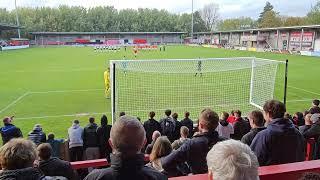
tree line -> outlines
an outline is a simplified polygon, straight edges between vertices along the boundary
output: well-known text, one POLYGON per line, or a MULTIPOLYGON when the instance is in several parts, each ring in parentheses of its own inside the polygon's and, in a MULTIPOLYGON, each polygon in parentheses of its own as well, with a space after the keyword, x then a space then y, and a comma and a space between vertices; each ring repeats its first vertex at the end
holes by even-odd
MULTIPOLYGON (((112 6, 107 6, 90 8, 86 8, 79 6, 73 6, 71 7, 62 5, 56 8, 44 7, 31 8, 29 7, 21 7, 17 9, 21 26, 23 27, 22 32, 22 37, 30 37, 29 32, 39 31, 56 32, 70 32, 74 31, 85 32, 173 32, 186 32, 190 34, 191 30, 191 21, 192 17, 191 13, 178 14, 172 13, 166 10, 151 9, 147 8, 117 10, 112 6)), ((320 24, 320 0, 310 9, 310 11, 305 17, 293 17, 283 16, 278 12, 275 11, 273 6, 270 2, 266 2, 266 4, 258 19, 256 20, 249 17, 243 17, 228 19, 221 19, 219 11, 219 5, 214 3, 208 4, 194 13, 194 32, 202 32, 220 30, 222 31, 242 29, 275 27, 320 24)), ((0 23, 16 24, 16 10, 9 11, 0 7, 0 23)), ((14 37, 18 33, 15 31, 6 31, 0 36, 5 37, 14 37)))

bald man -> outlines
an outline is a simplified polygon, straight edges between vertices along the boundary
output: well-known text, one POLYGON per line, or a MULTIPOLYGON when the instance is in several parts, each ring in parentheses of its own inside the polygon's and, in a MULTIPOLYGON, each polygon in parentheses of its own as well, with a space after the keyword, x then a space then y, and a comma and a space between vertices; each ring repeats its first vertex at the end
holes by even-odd
POLYGON ((145 131, 141 123, 136 119, 132 117, 126 116, 122 116, 116 121, 111 130, 110 136, 109 143, 112 148, 111 161, 111 167, 106 169, 95 170, 86 177, 85 180, 113 180, 115 179, 120 180, 133 179, 156 180, 164 180, 168 178, 159 172, 155 170, 144 165, 144 154, 141 153, 141 150, 144 146, 146 142, 146 138, 145 131))

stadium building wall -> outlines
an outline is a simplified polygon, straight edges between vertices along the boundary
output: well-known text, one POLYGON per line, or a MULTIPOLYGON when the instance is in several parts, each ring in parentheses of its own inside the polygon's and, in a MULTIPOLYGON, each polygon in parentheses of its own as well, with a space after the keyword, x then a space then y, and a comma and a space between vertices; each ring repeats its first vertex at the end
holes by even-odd
POLYGON ((84 41, 93 44, 105 43, 109 40, 118 40, 122 44, 132 44, 135 39, 143 39, 147 41, 147 43, 152 44, 168 43, 179 44, 183 42, 181 38, 182 35, 186 33, 182 32, 177 32, 155 33, 154 32, 148 33, 149 32, 143 33, 80 33, 82 32, 74 33, 61 33, 51 32, 53 33, 47 32, 33 32, 31 33, 34 37, 34 44, 39 45, 51 45, 70 44, 74 44, 80 41, 80 39, 82 43, 84 41))
POLYGON ((232 46, 240 46, 246 48, 247 50, 252 49, 260 50, 267 49, 275 49, 293 51, 291 50, 304 51, 320 51, 320 25, 315 25, 311 26, 306 26, 284 27, 275 28, 257 29, 237 30, 231 31, 227 31, 205 32, 195 33, 194 39, 196 39, 195 42, 203 44, 216 44, 232 46))

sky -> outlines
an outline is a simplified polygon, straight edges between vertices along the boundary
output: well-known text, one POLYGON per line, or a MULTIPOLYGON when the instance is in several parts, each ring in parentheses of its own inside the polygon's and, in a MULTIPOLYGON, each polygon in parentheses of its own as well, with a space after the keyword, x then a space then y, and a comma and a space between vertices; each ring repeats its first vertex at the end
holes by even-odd
MULTIPOLYGON (((57 7, 60 5, 79 6, 90 7, 101 6, 113 6, 118 9, 133 8, 133 9, 142 8, 152 8, 165 9, 171 12, 176 13, 191 13, 191 4, 192 0, 17 0, 17 6, 21 6, 36 7, 42 6, 57 7)), ((219 4, 220 10, 220 16, 222 19, 233 18, 242 16, 246 16, 254 18, 257 18, 262 10, 267 0, 194 0, 194 9, 196 10, 202 8, 205 4, 214 3, 219 4)), ((280 12, 281 15, 290 16, 304 16, 310 10, 311 6, 315 4, 317 0, 269 0, 274 6, 276 11, 280 12)), ((14 9, 14 0, 0 0, 0 8, 14 9)))

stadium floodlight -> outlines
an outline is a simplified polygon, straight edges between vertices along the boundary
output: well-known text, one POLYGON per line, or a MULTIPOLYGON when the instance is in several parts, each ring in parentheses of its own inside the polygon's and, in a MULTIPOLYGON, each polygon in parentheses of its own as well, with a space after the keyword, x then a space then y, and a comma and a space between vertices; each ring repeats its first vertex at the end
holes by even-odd
POLYGON ((147 118, 148 111, 155 111, 158 116, 162 115, 165 109, 170 109, 174 112, 181 114, 188 110, 196 118, 202 109, 208 107, 213 108, 216 112, 229 111, 239 109, 245 114, 255 109, 261 109, 263 105, 266 101, 274 98, 279 99, 283 91, 278 91, 285 88, 283 81, 285 67, 281 65, 287 62, 251 57, 237 57, 234 58, 184 59, 139 60, 116 60, 110 61, 112 114, 114 121, 119 113, 123 111, 132 116, 147 118))

